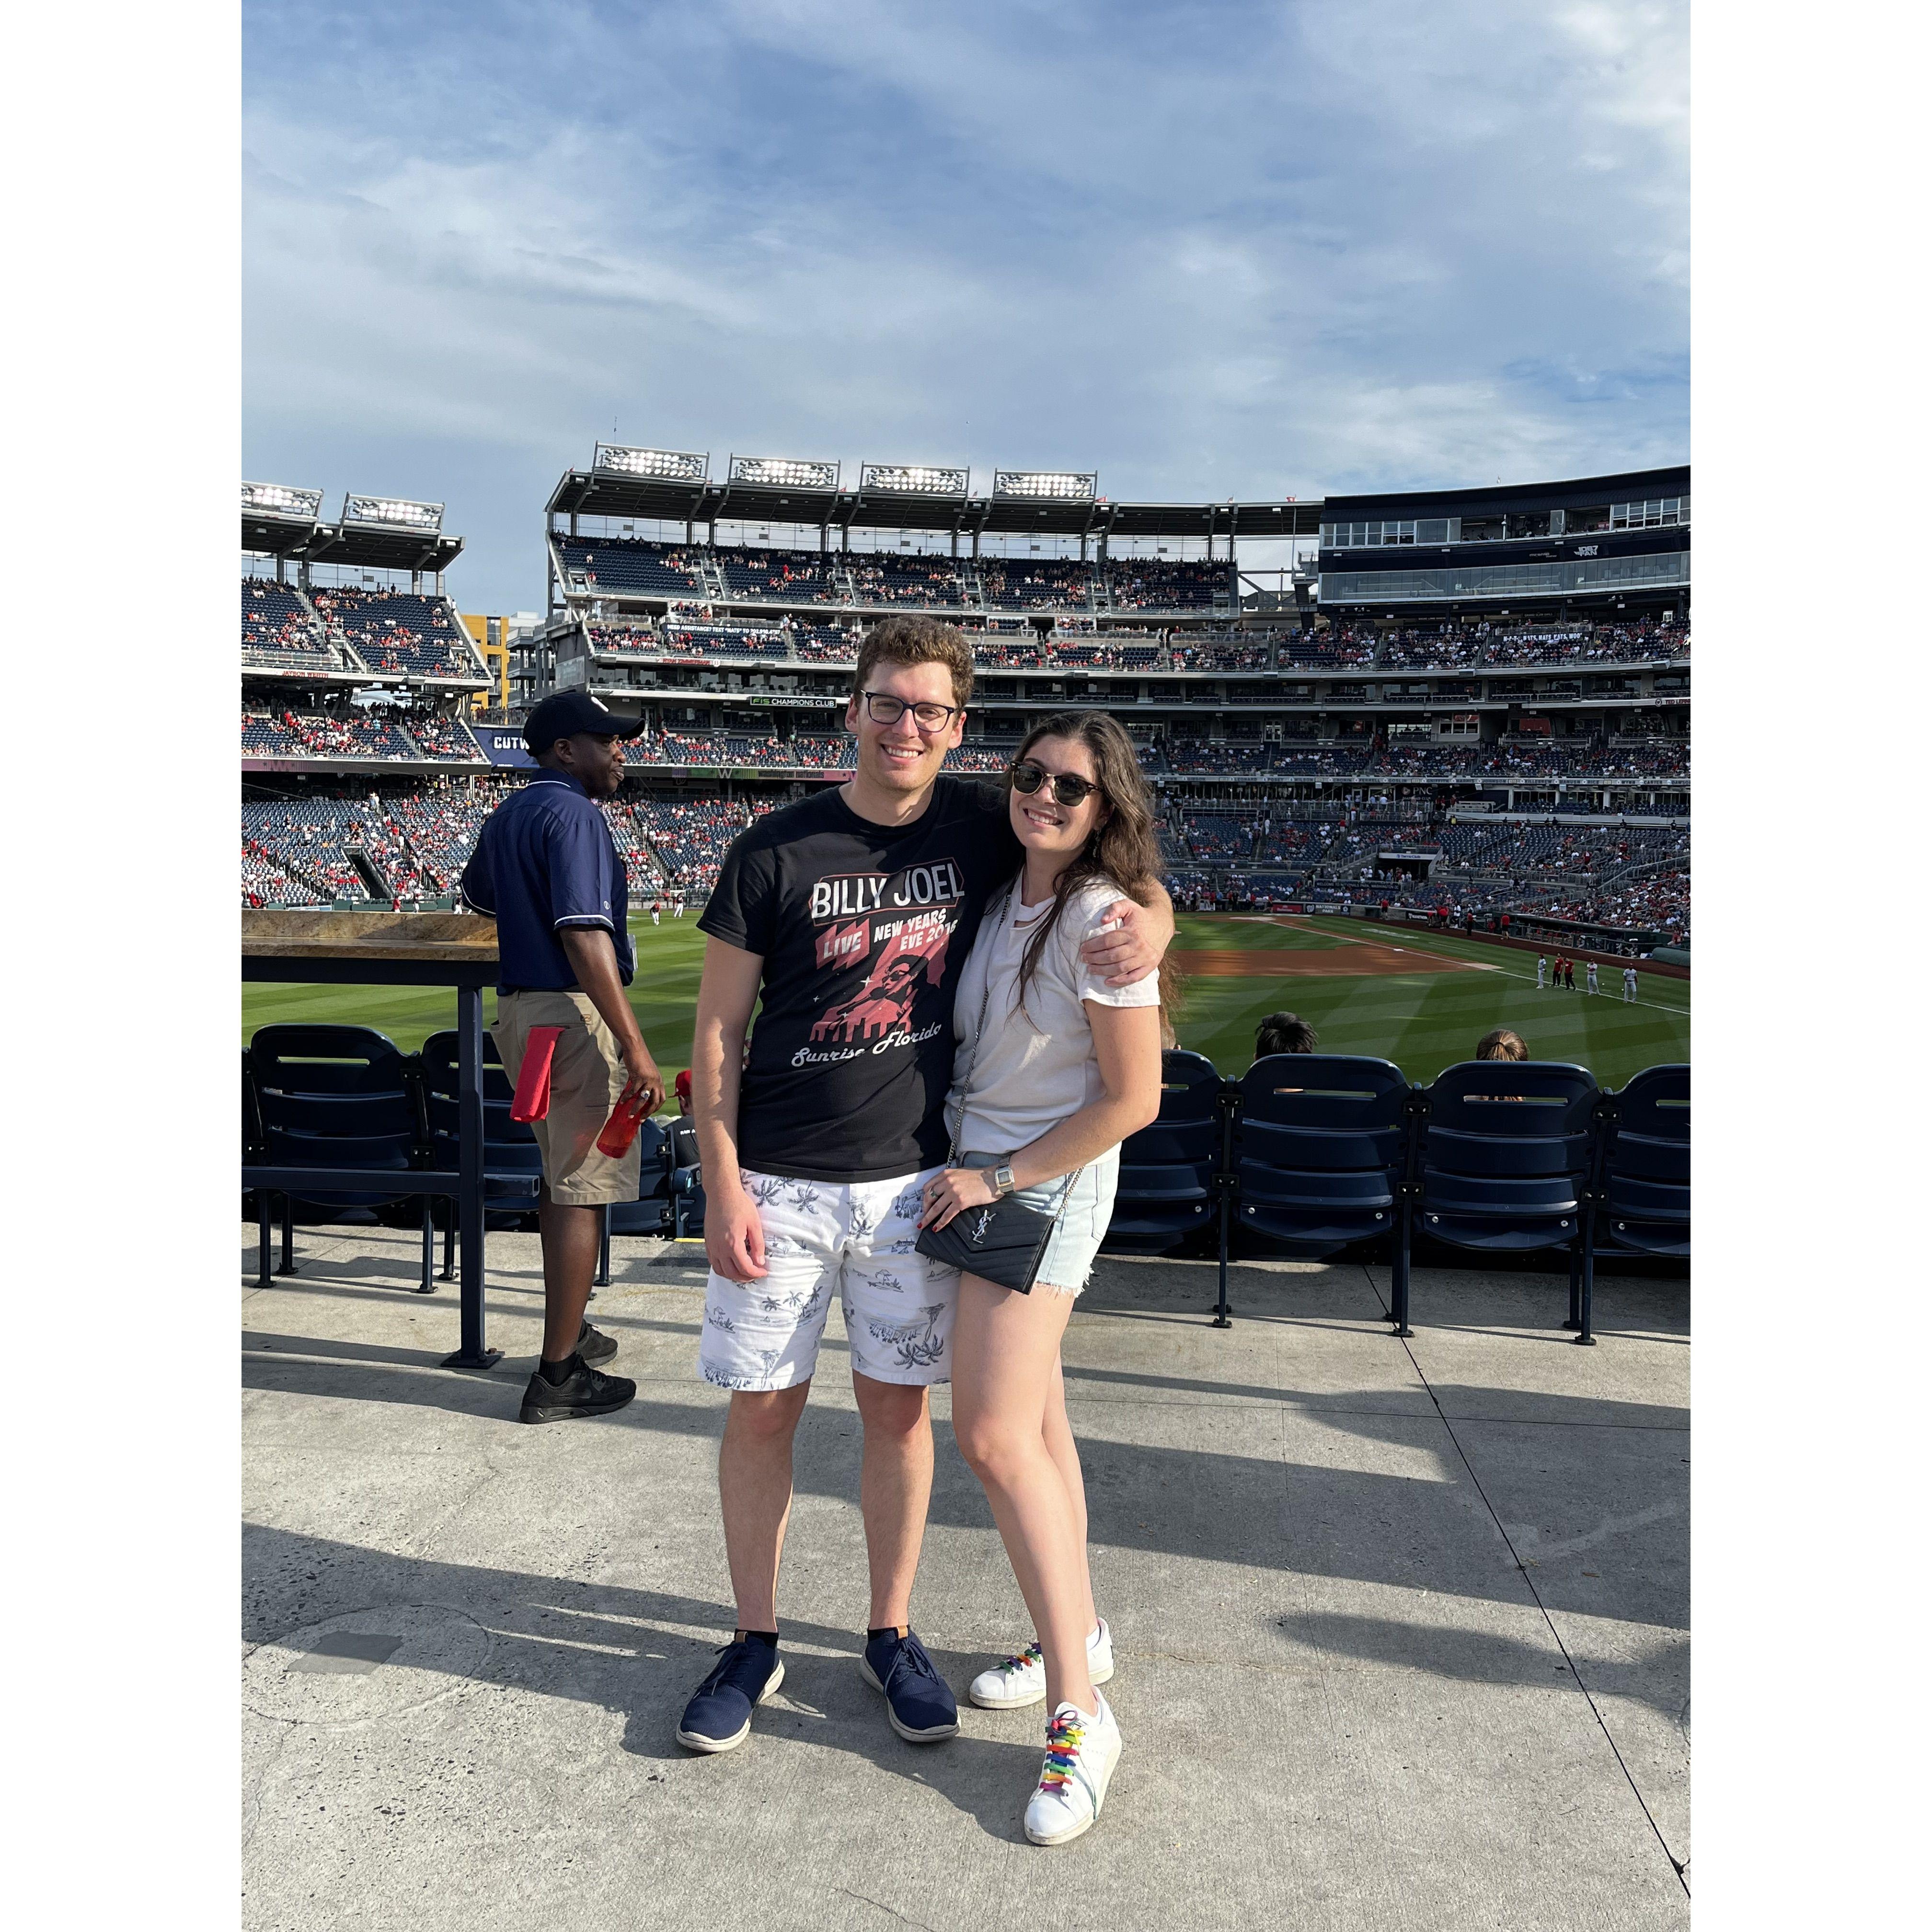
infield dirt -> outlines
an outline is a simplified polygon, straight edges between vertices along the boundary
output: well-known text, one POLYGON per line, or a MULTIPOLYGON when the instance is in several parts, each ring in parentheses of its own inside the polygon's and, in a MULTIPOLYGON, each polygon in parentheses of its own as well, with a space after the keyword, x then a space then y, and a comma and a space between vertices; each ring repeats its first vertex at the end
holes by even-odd
POLYGON ((1378 945, 1345 944, 1318 950, 1225 949, 1174 951, 1170 957, 1181 974, 1200 977, 1363 976, 1414 974, 1456 973, 1486 970, 1482 965, 1426 952, 1378 945))

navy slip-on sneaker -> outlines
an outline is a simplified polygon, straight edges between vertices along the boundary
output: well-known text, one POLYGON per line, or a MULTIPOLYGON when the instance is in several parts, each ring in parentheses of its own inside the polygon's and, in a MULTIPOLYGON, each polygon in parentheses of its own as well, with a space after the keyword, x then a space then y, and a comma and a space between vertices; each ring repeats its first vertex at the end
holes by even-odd
POLYGON ((750 1732, 754 1709, 779 1689, 785 1670, 774 1646, 748 1639, 734 1641, 720 1647, 719 1661, 703 1681, 686 1706, 676 1735, 679 1743, 693 1750, 711 1754, 729 1750, 742 1742, 750 1732))
POLYGON ((861 1674, 868 1683, 885 1695, 891 1726, 901 1738, 914 1743, 936 1742, 958 1733, 957 1702, 919 1638, 910 1631, 902 1639, 891 1633, 868 1640, 861 1660, 861 1674))

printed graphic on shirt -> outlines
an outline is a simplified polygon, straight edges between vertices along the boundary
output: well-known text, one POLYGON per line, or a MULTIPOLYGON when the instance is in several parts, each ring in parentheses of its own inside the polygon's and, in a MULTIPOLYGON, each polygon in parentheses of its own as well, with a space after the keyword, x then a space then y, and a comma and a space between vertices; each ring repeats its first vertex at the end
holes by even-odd
MULTIPOLYGON (((887 872, 833 874, 814 882, 809 896, 811 917, 818 930, 814 952, 820 975, 836 974, 838 982, 808 1032, 812 1042, 879 1050, 916 1042, 912 1020, 914 1003, 922 988, 940 988, 964 888, 958 868, 950 860, 887 872), (850 988, 850 972, 862 964, 866 976, 855 990, 850 988)), ((828 1057, 806 1050, 795 1058, 796 1065, 828 1057)))

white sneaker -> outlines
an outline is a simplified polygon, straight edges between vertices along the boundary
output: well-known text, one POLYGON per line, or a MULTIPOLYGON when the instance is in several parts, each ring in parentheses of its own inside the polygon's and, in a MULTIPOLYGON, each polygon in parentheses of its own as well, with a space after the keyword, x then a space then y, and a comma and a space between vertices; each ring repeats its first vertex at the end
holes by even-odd
POLYGON ((1027 1808, 1024 1826, 1028 1838, 1037 1844, 1057 1846, 1084 1834, 1098 1818, 1123 1747, 1121 1735, 1108 1704, 1096 1694, 1097 1716, 1090 1718, 1070 1701, 1060 1703, 1047 1730, 1047 1749, 1040 1783, 1027 1808))
MULTIPOLYGON (((1001 1709, 1024 1708, 1045 1700, 1046 1678, 1042 1651, 1036 1640, 1022 1652, 976 1676, 969 1687, 970 1701, 981 1708, 1001 1709)), ((1089 1681, 1096 1686, 1110 1680, 1114 1672, 1110 1630, 1103 1617, 1088 1643, 1089 1681)))

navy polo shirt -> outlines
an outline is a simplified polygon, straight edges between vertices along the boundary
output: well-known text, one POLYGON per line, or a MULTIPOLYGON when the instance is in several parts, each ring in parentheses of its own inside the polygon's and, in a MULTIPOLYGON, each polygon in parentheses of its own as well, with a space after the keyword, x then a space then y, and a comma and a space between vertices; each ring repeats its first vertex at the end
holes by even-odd
POLYGON ((498 922, 500 988, 576 989, 579 986, 556 932, 562 926, 601 927, 612 933, 621 982, 629 985, 634 971, 634 956, 628 929, 626 869, 602 813, 578 782, 564 772, 542 769, 503 801, 487 820, 460 883, 464 900, 498 922))

